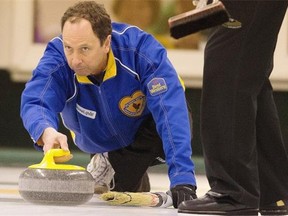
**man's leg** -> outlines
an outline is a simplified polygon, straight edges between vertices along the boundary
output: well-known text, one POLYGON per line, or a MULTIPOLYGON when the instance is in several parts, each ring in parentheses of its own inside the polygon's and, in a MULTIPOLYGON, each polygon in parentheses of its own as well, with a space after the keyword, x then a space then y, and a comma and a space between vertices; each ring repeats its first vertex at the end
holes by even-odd
MULTIPOLYGON (((125 148, 120 149, 103 154, 99 154, 91 155, 91 160, 87 168, 88 171, 92 172, 96 182, 96 193, 102 193, 108 190, 136 192, 146 192, 150 191, 150 184, 147 170, 149 166, 153 166, 165 163, 165 155, 163 149, 163 143, 156 129, 156 125, 151 115, 143 122, 135 136, 135 141, 130 145, 125 148), (110 185, 106 184, 111 181, 110 185)), ((187 102, 187 106, 189 114, 189 119, 191 127, 191 135, 192 133, 192 110, 187 102)))
POLYGON ((267 81, 263 87, 261 93, 258 97, 258 107, 256 129, 257 127, 257 139, 258 161, 259 170, 260 188, 260 208, 267 206, 280 200, 286 200, 286 206, 288 203, 288 161, 287 154, 282 137, 278 114, 277 113, 277 108, 274 102, 273 91, 269 80, 267 78, 267 81))
MULTIPOLYGON (((134 143, 125 148, 114 151, 108 153, 110 162, 115 170, 115 174, 114 178, 115 182, 115 186, 113 190, 118 191, 131 191, 129 192, 138 191, 136 192, 145 191, 150 191, 150 187, 149 178, 147 172, 146 172, 149 166, 152 166, 165 163, 165 155, 163 149, 163 145, 162 141, 157 132, 155 123, 151 115, 148 119, 143 122, 136 135, 134 143)), ((189 115, 189 119, 191 127, 191 134, 192 132, 192 112, 190 107, 188 103, 187 104, 189 115)))
POLYGON ((223 1, 231 15, 242 23, 242 28, 237 30, 220 28, 210 39, 206 48, 201 120, 203 145, 205 156, 208 180, 213 191, 230 195, 233 199, 245 204, 257 207, 258 205, 260 192, 258 168, 256 138, 256 128, 257 104, 257 98, 265 82, 271 71, 271 63, 279 29, 284 15, 282 14, 285 7, 280 1, 223 1))
MULTIPOLYGON (((269 167, 262 164, 262 171, 258 169, 258 162, 263 162, 263 154, 258 161, 258 150, 264 152, 258 145, 258 132, 262 132, 259 126, 262 119, 258 116, 260 113, 265 122, 269 115, 277 115, 274 109, 270 109, 271 113, 264 115, 259 107, 258 98, 263 93, 262 88, 267 86, 267 78, 270 74, 273 55, 279 29, 287 7, 287 1, 223 1, 227 9, 234 18, 242 22, 242 29, 226 29, 222 27, 213 32, 207 43, 205 53, 205 62, 203 82, 201 117, 201 132, 207 176, 212 190, 203 198, 186 202, 185 205, 178 207, 182 211, 193 213, 209 214, 209 211, 220 214, 248 214, 257 215, 260 199, 260 184, 259 173, 269 172, 269 167)), ((262 97, 261 105, 263 106, 263 100, 270 105, 269 97, 262 97)), ((266 146, 271 145, 267 140, 262 140, 266 146)), ((278 126, 272 131, 279 130, 278 126)), ((267 134, 271 132, 264 130, 267 134)), ((279 132, 273 134, 278 136, 279 132)))
POLYGON ((115 184, 114 191, 145 192, 150 191, 150 187, 149 178, 146 172, 149 166, 153 164, 156 158, 159 157, 164 158, 164 155, 162 142, 156 130, 155 124, 152 117, 143 122, 143 123, 139 129, 134 142, 130 145, 125 148, 114 151, 108 153, 109 160, 111 164, 115 171, 114 180, 115 184))

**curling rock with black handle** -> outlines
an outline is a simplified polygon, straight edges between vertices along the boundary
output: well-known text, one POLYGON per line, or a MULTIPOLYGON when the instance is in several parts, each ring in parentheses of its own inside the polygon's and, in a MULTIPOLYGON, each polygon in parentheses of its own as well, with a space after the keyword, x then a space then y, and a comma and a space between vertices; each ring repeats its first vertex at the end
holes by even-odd
POLYGON ((60 156, 68 153, 60 149, 52 149, 46 153, 41 163, 30 166, 24 171, 21 174, 19 178, 19 192, 23 199, 29 202, 37 204, 56 205, 78 205, 86 203, 93 197, 94 191, 94 180, 91 174, 82 167, 78 166, 62 164, 55 164, 54 160, 54 156, 60 156))

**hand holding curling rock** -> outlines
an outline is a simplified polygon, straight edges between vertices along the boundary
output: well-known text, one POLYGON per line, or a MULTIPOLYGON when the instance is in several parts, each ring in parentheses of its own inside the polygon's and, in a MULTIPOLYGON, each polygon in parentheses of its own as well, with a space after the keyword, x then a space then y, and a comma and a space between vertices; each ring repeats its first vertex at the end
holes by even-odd
POLYGON ((84 167, 65 164, 55 164, 54 158, 61 157, 65 157, 69 158, 70 152, 62 149, 49 149, 44 156, 43 160, 38 164, 32 165, 22 172, 19 178, 19 192, 23 199, 31 203, 51 205, 78 205, 86 203, 93 197, 94 191, 94 180, 90 173, 86 171, 84 167))

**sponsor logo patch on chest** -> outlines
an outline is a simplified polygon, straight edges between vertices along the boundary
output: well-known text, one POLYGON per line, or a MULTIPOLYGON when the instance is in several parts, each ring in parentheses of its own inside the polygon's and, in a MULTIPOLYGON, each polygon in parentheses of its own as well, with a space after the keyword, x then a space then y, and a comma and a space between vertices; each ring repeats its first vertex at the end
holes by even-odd
POLYGON ((91 119, 95 119, 96 115, 96 112, 88 109, 84 108, 78 104, 76 104, 76 110, 81 114, 86 117, 90 118, 91 119))
POLYGON ((119 105, 121 112, 127 116, 132 117, 136 117, 141 115, 145 107, 146 103, 146 98, 144 94, 140 91, 135 91, 132 95, 124 97, 120 100, 119 105))
POLYGON ((165 80, 162 78, 153 78, 147 85, 149 91, 152 96, 155 96, 167 91, 168 88, 167 87, 165 80))

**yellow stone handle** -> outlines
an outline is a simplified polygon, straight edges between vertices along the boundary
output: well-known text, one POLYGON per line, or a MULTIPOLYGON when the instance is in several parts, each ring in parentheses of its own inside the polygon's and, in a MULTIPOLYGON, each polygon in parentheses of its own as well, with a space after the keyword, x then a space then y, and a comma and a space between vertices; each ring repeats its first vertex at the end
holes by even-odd
POLYGON ((28 167, 30 168, 41 169, 51 169, 70 170, 84 170, 86 169, 80 166, 64 164, 56 164, 54 158, 55 157, 67 156, 70 155, 70 151, 66 151, 62 149, 51 149, 47 151, 42 160, 39 164, 35 164, 28 167))

